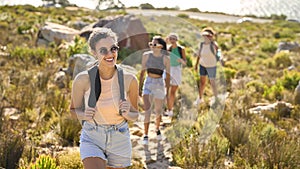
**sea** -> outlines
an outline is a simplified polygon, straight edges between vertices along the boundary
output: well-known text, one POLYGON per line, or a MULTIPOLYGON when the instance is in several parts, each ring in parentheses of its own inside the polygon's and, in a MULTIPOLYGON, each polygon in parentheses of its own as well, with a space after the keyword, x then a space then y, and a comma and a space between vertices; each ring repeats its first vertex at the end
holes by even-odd
MULTIPOLYGON (((260 17, 267 17, 272 15, 270 14, 283 15, 287 16, 287 19, 294 19, 300 21, 300 0, 208 0, 210 1, 204 0, 159 0, 161 1, 153 0, 120 0, 126 7, 133 6, 138 6, 142 3, 149 3, 155 7, 171 7, 176 6, 180 8, 180 9, 185 8, 185 9, 192 8, 197 8, 204 13, 205 11, 212 12, 220 12, 228 14, 239 15, 252 15, 260 17)), ((43 4, 42 0, 0 0, 0 5, 29 4, 39 6, 43 4)), ((94 8, 99 0, 69 0, 69 2, 77 5, 89 8, 94 8)))

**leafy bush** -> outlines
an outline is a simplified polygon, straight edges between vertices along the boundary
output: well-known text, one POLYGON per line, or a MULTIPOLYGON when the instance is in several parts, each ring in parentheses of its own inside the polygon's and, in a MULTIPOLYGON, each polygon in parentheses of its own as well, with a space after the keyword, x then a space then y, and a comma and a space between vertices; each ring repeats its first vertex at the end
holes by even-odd
POLYGON ((292 63, 291 59, 290 58, 288 53, 284 52, 280 52, 274 55, 276 56, 273 57, 275 61, 275 64, 276 68, 285 68, 291 65, 292 63))
POLYGON ((263 40, 260 45, 261 45, 261 49, 263 52, 267 52, 274 53, 276 51, 277 47, 276 43, 272 41, 271 42, 268 38, 268 40, 263 40))
POLYGON ((89 53, 88 49, 89 51, 88 45, 85 40, 85 39, 78 36, 75 36, 74 43, 75 44, 73 44, 68 47, 68 51, 67 55, 70 56, 74 55, 75 54, 89 53))
POLYGON ((56 163, 56 159, 53 158, 47 155, 41 155, 37 160, 36 162, 31 164, 29 168, 30 169, 59 169, 59 168, 56 163))
POLYGON ((59 165, 59 168, 62 169, 78 169, 83 168, 83 165, 80 157, 80 153, 77 151, 70 151, 66 153, 64 153, 62 154, 57 157, 59 165))
POLYGON ((143 3, 145 4, 140 4, 140 8, 143 9, 154 9, 153 5, 152 5, 148 3, 143 3))
POLYGON ((180 14, 178 14, 177 17, 184 18, 189 18, 189 15, 182 13, 180 14))
POLYGON ((296 71, 284 71, 284 76, 278 80, 278 83, 282 84, 282 86, 286 89, 291 90, 289 91, 294 91, 294 90, 298 84, 300 80, 300 72, 296 71))
POLYGON ((287 135, 284 131, 279 130, 274 126, 269 124, 261 123, 253 127, 251 132, 249 136, 249 144, 244 145, 239 147, 236 151, 234 155, 235 163, 235 167, 240 168, 240 167, 244 168, 247 166, 246 168, 299 168, 299 164, 300 156, 294 155, 300 153, 300 148, 298 145, 299 138, 292 136, 287 135))
POLYGON ((274 86, 268 87, 266 86, 264 90, 263 96, 267 99, 270 100, 281 100, 283 97, 282 93, 284 89, 285 88, 281 85, 277 83, 278 84, 272 85, 274 86))
POLYGON ((59 125, 58 134, 63 140, 62 142, 63 146, 74 146, 79 145, 79 138, 81 127, 81 126, 78 120, 71 119, 67 118, 61 118, 60 122, 59 120, 59 125))

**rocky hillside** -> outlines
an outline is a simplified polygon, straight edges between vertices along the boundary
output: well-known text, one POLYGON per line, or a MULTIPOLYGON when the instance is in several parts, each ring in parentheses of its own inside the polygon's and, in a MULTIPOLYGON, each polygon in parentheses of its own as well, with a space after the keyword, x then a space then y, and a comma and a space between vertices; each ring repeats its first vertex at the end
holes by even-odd
MULTIPOLYGON (((103 12, 74 8, 37 8, 30 6, 0 6, 0 12, 0 111, 0 168, 19 168, 38 167, 40 160, 55 168, 83 168, 78 152, 80 124, 70 119, 69 109, 72 78, 65 70, 73 64, 74 54, 88 54, 85 37, 87 28, 98 24, 117 29, 109 19, 121 21, 129 20, 142 26, 135 30, 128 24, 122 24, 131 30, 125 33, 121 31, 119 36, 124 35, 119 61, 134 68, 136 75, 140 70, 140 55, 147 47, 141 45, 154 35, 166 36, 171 32, 178 32, 181 45, 186 46, 189 64, 183 71, 183 83, 179 90, 174 112, 175 116, 171 119, 164 118, 162 124, 165 139, 160 143, 153 141, 148 148, 140 145, 140 139, 142 135, 142 120, 130 124, 134 149, 133 168, 169 168, 173 166, 185 168, 300 168, 299 126, 300 112, 299 99, 300 61, 299 54, 300 30, 299 23, 277 20, 267 23, 246 22, 242 23, 213 22, 191 18, 187 15, 169 16, 145 16, 141 15, 127 16, 125 11, 111 12, 103 12), (217 40, 224 57, 225 66, 218 65, 218 91, 225 96, 220 105, 215 107, 210 104, 212 93, 208 84, 205 90, 205 103, 196 108, 193 103, 197 96, 197 74, 192 67, 195 63, 194 53, 198 48, 201 37, 199 31, 206 26, 212 26, 217 32, 217 40), (63 28, 65 34, 49 37, 45 27, 49 22, 63 28)), ((51 30, 57 31, 57 27, 51 30)))

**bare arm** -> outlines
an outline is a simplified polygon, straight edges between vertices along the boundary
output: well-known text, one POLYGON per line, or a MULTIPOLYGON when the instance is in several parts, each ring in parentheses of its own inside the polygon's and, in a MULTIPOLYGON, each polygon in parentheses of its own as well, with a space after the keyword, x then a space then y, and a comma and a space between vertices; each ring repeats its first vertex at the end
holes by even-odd
POLYGON ((196 70, 197 71, 198 70, 198 66, 201 55, 201 46, 200 44, 200 48, 196 54, 197 59, 196 57, 195 71, 196 70))
POLYGON ((84 75, 79 75, 79 76, 75 78, 72 85, 71 100, 70 110, 72 118, 76 119, 76 118, 80 120, 80 121, 85 119, 84 112, 84 108, 83 110, 84 104, 83 102, 84 98, 84 93, 86 90, 86 86, 90 84, 87 84, 87 79, 88 77, 84 75))
POLYGON ((139 79, 139 96, 142 96, 142 91, 144 79, 146 70, 146 63, 148 59, 148 54, 143 54, 142 59, 142 68, 139 79))
POLYGON ((135 76, 130 79, 132 79, 129 86, 128 97, 129 103, 130 101, 130 108, 129 112, 125 113, 122 113, 122 116, 126 119, 132 121, 136 120, 137 119, 139 114, 138 109, 138 97, 139 93, 138 88, 139 90, 138 82, 135 76))
POLYGON ((166 67, 166 77, 165 81, 166 83, 167 97, 168 98, 169 89, 170 85, 170 57, 167 55, 168 56, 164 57, 164 63, 166 67))

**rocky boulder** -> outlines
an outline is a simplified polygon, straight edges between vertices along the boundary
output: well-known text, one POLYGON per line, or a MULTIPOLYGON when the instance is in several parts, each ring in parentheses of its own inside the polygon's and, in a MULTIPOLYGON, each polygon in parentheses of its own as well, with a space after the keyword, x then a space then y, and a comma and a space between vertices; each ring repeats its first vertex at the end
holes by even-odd
POLYGON ((277 112, 280 117, 288 117, 290 115, 291 111, 293 108, 292 104, 281 101, 280 102, 276 102, 271 104, 267 103, 259 103, 255 104, 253 108, 250 108, 250 113, 254 114, 258 114, 263 115, 269 112, 277 112))
POLYGON ((111 16, 100 19, 98 22, 88 26, 81 31, 80 36, 84 37, 88 39, 91 32, 92 32, 92 28, 99 27, 103 27, 110 28, 117 34, 119 42, 120 47, 125 47, 129 49, 135 50, 139 50, 147 48, 148 46, 149 37, 147 32, 143 24, 140 19, 132 15, 126 15, 124 16, 111 16))
POLYGON ((44 26, 40 28, 39 33, 38 31, 37 46, 41 46, 43 45, 47 46, 50 42, 55 42, 56 44, 60 44, 62 41, 71 42, 74 40, 75 35, 77 35, 81 32, 80 31, 67 27, 63 25, 58 24, 49 22, 46 22, 44 26))
POLYGON ((299 82, 296 88, 295 87, 294 98, 294 104, 300 104, 300 80, 299 82))
POLYGON ((75 54, 70 57, 68 63, 68 68, 62 69, 66 74, 70 75, 74 78, 77 74, 85 70, 86 70, 96 63, 96 59, 92 56, 88 54, 75 54))
POLYGON ((283 50, 294 51, 299 51, 300 49, 300 45, 296 42, 280 42, 278 45, 278 47, 276 51, 276 53, 277 53, 283 50))

